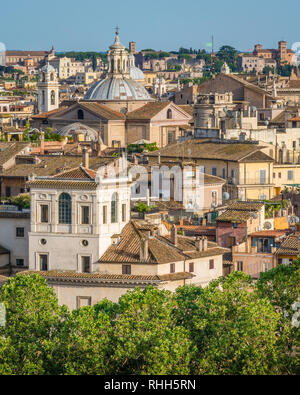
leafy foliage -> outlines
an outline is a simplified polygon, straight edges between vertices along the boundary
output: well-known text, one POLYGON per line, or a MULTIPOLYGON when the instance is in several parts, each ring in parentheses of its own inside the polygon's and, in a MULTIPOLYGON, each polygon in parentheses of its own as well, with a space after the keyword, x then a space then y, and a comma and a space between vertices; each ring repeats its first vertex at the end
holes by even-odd
POLYGON ((299 298, 299 275, 300 259, 291 266, 282 266, 262 275, 256 285, 246 274, 236 272, 227 277, 216 280, 204 289, 195 285, 179 287, 175 293, 151 287, 142 290, 137 288, 122 295, 117 304, 105 299, 93 306, 84 307, 70 313, 65 306, 59 306, 56 295, 43 278, 36 274, 29 275, 19 274, 0 288, 0 301, 6 306, 6 326, 0 329, 0 374, 77 375, 118 374, 224 374, 299 374, 299 361, 295 353, 300 330, 291 326, 291 304, 299 298))
POLYGON ((21 194, 21 195, 5 198, 8 204, 16 205, 20 208, 29 209, 30 207, 30 194, 21 194))

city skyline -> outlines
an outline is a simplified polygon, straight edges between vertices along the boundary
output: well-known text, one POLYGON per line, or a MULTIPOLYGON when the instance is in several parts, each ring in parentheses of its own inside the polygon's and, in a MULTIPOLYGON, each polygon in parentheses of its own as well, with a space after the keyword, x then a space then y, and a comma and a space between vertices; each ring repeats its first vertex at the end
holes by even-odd
MULTIPOLYGON (((153 3, 145 13, 137 0, 126 2, 115 1, 113 5, 92 0, 88 0, 84 3, 84 7, 77 1, 71 2, 67 0, 62 4, 57 0, 52 1, 51 6, 41 8, 37 0, 31 0, 25 3, 18 1, 12 5, 7 3, 2 6, 3 15, 9 15, 13 12, 14 18, 17 28, 12 32, 10 18, 3 18, 0 29, 0 41, 4 43, 7 49, 14 50, 40 50, 49 48, 53 45, 57 51, 105 51, 112 41, 116 25, 120 26, 120 33, 121 41, 126 45, 131 41, 136 41, 138 50, 149 48, 168 51, 176 50, 180 47, 211 50, 211 35, 215 36, 215 49, 218 50, 221 45, 230 45, 241 51, 253 50, 254 44, 260 43, 266 48, 272 48, 277 47, 277 42, 283 40, 287 41, 290 48, 294 42, 300 41, 296 31, 296 13, 291 13, 288 20, 281 20, 280 4, 278 0, 272 1, 272 8, 267 4, 262 4, 255 0, 250 3, 237 6, 237 0, 231 0, 225 4, 218 1, 212 4, 191 0, 185 1, 185 11, 190 14, 188 18, 182 18, 182 3, 178 0, 166 1, 162 4, 153 3), (270 30, 265 30, 266 23, 278 24, 282 28, 275 34, 270 30), (228 14, 228 7, 232 7, 232 12, 228 14), (34 23, 29 22, 34 19, 34 23), (24 34, 19 33, 24 30, 24 34)), ((292 9, 297 6, 296 0, 287 0, 286 4, 292 9)))

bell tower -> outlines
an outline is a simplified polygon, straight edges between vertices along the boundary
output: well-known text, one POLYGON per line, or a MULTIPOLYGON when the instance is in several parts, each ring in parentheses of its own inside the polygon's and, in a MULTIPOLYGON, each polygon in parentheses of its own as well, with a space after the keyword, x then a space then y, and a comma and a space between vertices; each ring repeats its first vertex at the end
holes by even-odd
POLYGON ((40 79, 38 83, 38 110, 40 114, 46 112, 51 111, 59 107, 59 85, 56 72, 53 66, 47 64, 40 70, 39 75, 40 79))
POLYGON ((119 29, 117 26, 116 30, 115 41, 110 47, 108 54, 109 69, 108 74, 110 77, 119 78, 117 77, 124 78, 130 78, 130 74, 128 60, 128 53, 125 47, 121 43, 119 39, 119 29))

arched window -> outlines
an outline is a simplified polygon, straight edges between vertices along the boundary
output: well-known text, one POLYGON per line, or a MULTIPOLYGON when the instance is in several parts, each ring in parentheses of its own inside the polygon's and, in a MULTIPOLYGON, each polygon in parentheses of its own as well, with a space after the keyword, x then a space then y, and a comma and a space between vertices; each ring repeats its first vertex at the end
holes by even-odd
POLYGON ((55 91, 51 91, 51 105, 55 105, 55 91))
POLYGON ((172 110, 170 109, 168 109, 167 114, 167 119, 172 119, 172 110))
POLYGON ((46 81, 46 77, 45 73, 42 73, 42 82, 45 82, 46 81))
POLYGON ((78 113, 78 119, 83 120, 84 118, 84 114, 83 110, 79 109, 77 115, 78 113))
POLYGON ((71 207, 72 203, 71 197, 70 195, 66 193, 62 193, 59 197, 59 223, 62 224, 70 224, 72 223, 71 219, 72 209, 71 207))
POLYGON ((118 199, 119 201, 118 195, 117 193, 113 193, 111 201, 111 223, 117 223, 118 221, 118 199))
POLYGON ((54 75, 52 72, 50 75, 50 81, 54 81, 54 75))
POLYGON ((45 92, 43 89, 42 94, 42 105, 45 105, 45 92))
POLYGON ((121 61, 122 60, 118 59, 118 72, 121 72, 121 61))

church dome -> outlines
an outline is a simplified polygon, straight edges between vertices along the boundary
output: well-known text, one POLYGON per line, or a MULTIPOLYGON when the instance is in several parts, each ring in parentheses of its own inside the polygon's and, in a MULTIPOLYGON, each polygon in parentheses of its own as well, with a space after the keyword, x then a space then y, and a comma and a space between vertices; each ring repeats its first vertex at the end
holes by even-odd
POLYGON ((124 78, 115 78, 111 77, 97 82, 90 88, 85 96, 84 100, 101 101, 110 101, 114 100, 131 101, 139 101, 137 100, 145 101, 152 100, 149 94, 144 87, 137 82, 132 79, 124 78))
POLYGON ((131 79, 139 81, 141 81, 145 80, 145 77, 143 71, 137 67, 133 66, 135 67, 130 67, 130 75, 131 79))
POLYGON ((144 87, 135 80, 144 80, 144 75, 140 70, 135 67, 133 55, 129 55, 125 47, 120 43, 118 30, 117 30, 114 44, 110 46, 110 49, 107 54, 109 66, 107 76, 102 80, 98 81, 90 88, 85 96, 84 100, 89 101, 148 101, 152 100, 150 96, 144 87))
POLYGON ((40 71, 47 73, 55 72, 55 68, 51 65, 48 63, 40 69, 42 70, 40 71))

